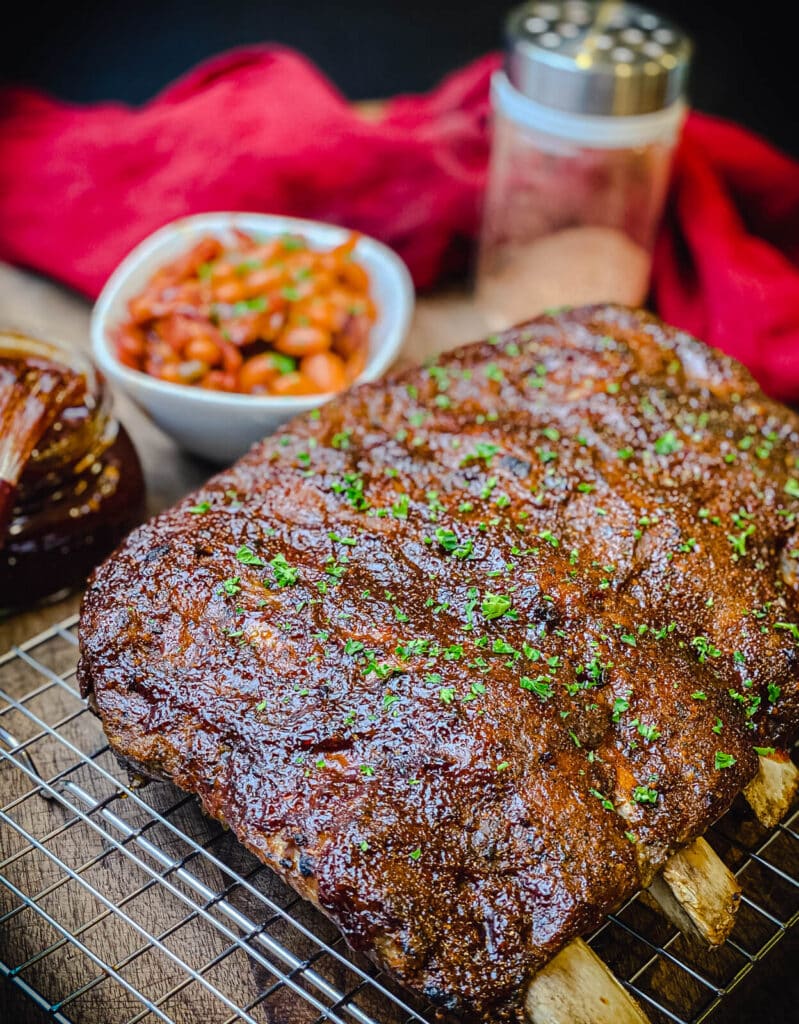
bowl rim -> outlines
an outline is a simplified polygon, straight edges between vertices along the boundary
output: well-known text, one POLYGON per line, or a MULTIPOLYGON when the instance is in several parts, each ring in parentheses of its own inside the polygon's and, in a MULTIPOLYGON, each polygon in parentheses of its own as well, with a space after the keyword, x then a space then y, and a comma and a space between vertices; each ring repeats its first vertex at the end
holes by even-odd
MULTIPOLYGON (((241 408, 249 410, 312 409, 332 399, 339 392, 328 392, 302 396, 276 396, 217 391, 164 381, 138 370, 125 366, 115 355, 106 326, 110 308, 132 273, 155 256, 166 241, 184 232, 189 236, 208 230, 222 230, 238 226, 248 230, 306 234, 312 243, 336 245, 353 233, 350 229, 327 222, 274 214, 243 211, 215 211, 184 216, 169 222, 146 237, 125 256, 108 278, 92 308, 90 323, 90 334, 93 356, 104 374, 121 385, 182 401, 188 400, 209 407, 241 408)), ((371 236, 359 233, 358 245, 371 250, 381 263, 380 273, 387 273, 400 294, 399 313, 395 323, 389 326, 386 339, 370 357, 362 372, 350 387, 373 381, 385 372, 399 351, 407 335, 415 305, 415 293, 409 270, 401 258, 389 247, 371 236)))

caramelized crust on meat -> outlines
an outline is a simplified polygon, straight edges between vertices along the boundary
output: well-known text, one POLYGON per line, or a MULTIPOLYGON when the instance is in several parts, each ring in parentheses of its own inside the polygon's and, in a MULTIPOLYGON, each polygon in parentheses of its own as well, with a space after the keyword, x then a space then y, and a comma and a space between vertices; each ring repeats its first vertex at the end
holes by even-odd
POLYGON ((352 946, 368 953, 407 986, 466 1018, 521 1019, 525 984, 545 962, 648 880, 672 851, 704 832, 757 770, 758 748, 785 747, 797 733, 799 417, 764 396, 741 366, 646 314, 615 307, 592 307, 544 317, 377 385, 363 385, 311 416, 297 419, 184 501, 136 531, 90 581, 81 622, 80 686, 94 701, 114 750, 151 774, 174 780, 339 926, 352 946))

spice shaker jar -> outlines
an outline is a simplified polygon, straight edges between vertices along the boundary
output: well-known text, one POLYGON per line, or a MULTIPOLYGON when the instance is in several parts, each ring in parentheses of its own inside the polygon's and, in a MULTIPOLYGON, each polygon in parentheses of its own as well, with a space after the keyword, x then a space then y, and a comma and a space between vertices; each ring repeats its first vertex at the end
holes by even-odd
POLYGON ((584 0, 556 0, 526 4, 510 13, 506 25, 506 66, 492 78, 493 140, 477 264, 476 299, 491 329, 499 329, 553 307, 605 300, 640 306, 648 291, 652 252, 667 190, 672 158, 686 110, 684 92, 691 51, 690 39, 671 22, 637 5, 624 3, 589 3, 584 0))
POLYGON ((143 517, 145 492, 141 466, 130 438, 113 414, 111 398, 104 381, 91 362, 79 352, 18 334, 0 332, 0 402, 5 430, 0 440, 0 489, 0 615, 58 596, 84 584, 90 572, 143 517), (5 478, 12 467, 12 487, 5 478))

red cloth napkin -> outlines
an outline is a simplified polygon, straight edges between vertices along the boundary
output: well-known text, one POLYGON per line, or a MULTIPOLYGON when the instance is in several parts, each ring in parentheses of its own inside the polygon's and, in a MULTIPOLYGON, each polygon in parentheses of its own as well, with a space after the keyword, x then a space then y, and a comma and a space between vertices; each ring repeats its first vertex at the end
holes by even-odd
MULTIPOLYGON (((94 297, 118 261, 147 234, 178 215, 209 210, 236 209, 284 213, 338 222, 383 239, 404 257, 418 286, 426 287, 463 264, 477 227, 488 156, 488 85, 499 58, 491 54, 451 76, 429 94, 391 100, 378 120, 365 119, 301 56, 281 48, 259 47, 231 52, 203 64, 140 109, 110 103, 84 108, 57 102, 28 90, 8 89, 0 98, 0 258, 40 270, 94 297)), ((799 165, 741 128, 695 113, 688 117, 654 265, 653 296, 659 314, 745 362, 771 394, 799 399, 799 165)))

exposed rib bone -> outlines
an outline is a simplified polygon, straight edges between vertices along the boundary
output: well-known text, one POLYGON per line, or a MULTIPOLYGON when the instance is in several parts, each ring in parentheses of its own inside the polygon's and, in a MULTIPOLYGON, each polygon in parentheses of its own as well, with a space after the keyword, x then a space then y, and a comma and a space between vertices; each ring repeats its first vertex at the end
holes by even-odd
POLYGON ((772 755, 759 757, 759 774, 744 788, 744 796, 762 825, 769 828, 774 827, 788 811, 799 787, 799 771, 787 754, 779 751, 772 755))
POLYGON ((682 933, 712 946, 722 944, 734 927, 735 917, 741 898, 741 888, 735 877, 704 839, 700 838, 671 857, 661 873, 652 882, 649 891, 665 915, 682 933))
POLYGON ((626 991, 603 962, 580 938, 572 942, 551 960, 535 977, 528 988, 525 1000, 525 1010, 529 1024, 648 1024, 648 1019, 631 995, 626 991))
MULTIPOLYGON (((610 970, 581 939, 572 942, 538 973, 529 986, 525 1001, 526 1015, 531 1024, 646 1024, 648 1019, 635 1001, 614 977, 610 970)), ((664 914, 682 933, 712 946, 720 945, 732 930, 742 891, 734 876, 704 839, 700 838, 671 857, 647 890, 664 914)), ((779 752, 767 757, 761 756, 758 775, 745 787, 744 795, 761 823, 772 828, 787 812, 799 788, 799 770, 786 754, 779 752)))

